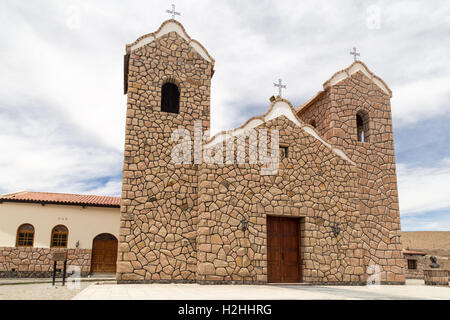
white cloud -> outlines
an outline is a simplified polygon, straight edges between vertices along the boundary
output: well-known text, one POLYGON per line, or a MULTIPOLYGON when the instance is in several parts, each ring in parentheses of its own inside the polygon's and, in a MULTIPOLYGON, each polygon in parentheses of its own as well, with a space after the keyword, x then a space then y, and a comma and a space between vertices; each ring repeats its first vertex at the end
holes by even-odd
POLYGON ((450 114, 450 110, 448 102, 450 99, 450 74, 445 77, 433 77, 415 80, 393 88, 395 92, 391 102, 393 106, 393 117, 400 125, 413 124, 425 119, 437 116, 442 116, 450 114))
POLYGON ((122 185, 122 181, 120 178, 119 180, 115 180, 109 181, 103 186, 95 188, 89 189, 88 193, 96 195, 113 196, 121 196, 122 185))
POLYGON ((429 218, 425 217, 416 218, 407 216, 407 217, 402 218, 402 231, 431 231, 429 230, 438 231, 446 231, 450 230, 450 219, 448 216, 441 219, 434 217, 429 218), (434 219, 434 221, 430 220, 434 219))
MULTIPOLYGON (((177 2, 177 9, 183 13, 179 18, 190 35, 203 43, 216 60, 216 72, 213 79, 212 98, 212 132, 238 125, 236 120, 248 104, 268 107, 268 98, 277 91, 271 83, 280 77, 287 83, 286 97, 297 106, 312 96, 333 73, 351 63, 350 49, 356 45, 361 52, 361 58, 394 89, 393 110, 397 118, 413 122, 425 115, 431 116, 448 112, 449 78, 449 67, 448 45, 443 41, 447 35, 450 10, 443 1, 432 2, 408 1, 399 2, 379 1, 374 4, 380 8, 380 29, 367 28, 368 8, 375 3, 308 1, 245 1, 218 1, 191 0, 177 2), (434 103, 431 108, 420 108, 425 102, 434 103)), ((84 129, 97 135, 97 139, 119 150, 123 144, 125 98, 122 93, 124 45, 146 33, 155 31, 164 19, 170 18, 164 11, 170 7, 171 1, 134 1, 132 5, 117 1, 48 1, 32 2, 19 0, 0 4, 0 16, 4 26, 0 32, 2 42, 0 88, 1 101, 5 103, 27 97, 44 99, 52 102, 84 129)))
POLYGON ((89 191, 107 183, 104 188, 111 187, 108 181, 111 177, 120 175, 121 164, 123 160, 122 153, 114 149, 96 142, 91 135, 85 133, 82 128, 76 127, 59 114, 57 110, 41 107, 38 112, 32 108, 17 105, 16 109, 8 113, 5 109, 0 108, 0 123, 6 124, 0 132, 1 149, 0 158, 0 192, 6 193, 23 190, 64 192, 71 193, 94 193, 89 191))
POLYGON ((440 166, 432 167, 412 167, 405 164, 397 164, 397 169, 400 209, 402 216, 410 216, 443 209, 448 209, 450 213, 450 198, 449 194, 450 186, 450 159, 446 159, 442 161, 440 166))

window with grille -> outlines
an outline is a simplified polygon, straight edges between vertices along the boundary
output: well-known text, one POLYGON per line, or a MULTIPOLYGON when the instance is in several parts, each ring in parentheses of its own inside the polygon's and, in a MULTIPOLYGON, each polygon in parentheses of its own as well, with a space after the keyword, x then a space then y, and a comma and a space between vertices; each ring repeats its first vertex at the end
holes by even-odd
POLYGON ((16 246, 19 247, 33 247, 34 239, 34 227, 30 224, 23 224, 18 228, 16 240, 16 246))
POLYGON ((65 226, 61 225, 60 225, 53 227, 51 238, 51 247, 54 248, 65 248, 67 247, 68 235, 68 230, 65 226))
POLYGON ((407 260, 408 264, 408 269, 413 270, 417 269, 417 261, 415 260, 409 259, 407 260))

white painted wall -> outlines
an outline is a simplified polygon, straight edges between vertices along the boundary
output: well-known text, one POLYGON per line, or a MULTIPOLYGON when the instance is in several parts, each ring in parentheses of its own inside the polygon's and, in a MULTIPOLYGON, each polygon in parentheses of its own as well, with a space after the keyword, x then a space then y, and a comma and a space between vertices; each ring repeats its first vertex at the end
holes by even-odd
POLYGON ((95 236, 101 233, 111 233, 118 239, 120 219, 120 208, 88 207, 65 205, 59 205, 47 204, 43 207, 41 204, 25 203, 4 202, 0 204, 0 246, 14 247, 16 243, 16 235, 18 227, 22 224, 27 223, 32 224, 35 230, 34 247, 45 248, 49 248, 50 244, 51 232, 54 226, 61 224, 66 226, 69 230, 68 241, 68 248, 76 248, 76 242, 79 241, 79 249, 92 249, 92 242, 95 236))

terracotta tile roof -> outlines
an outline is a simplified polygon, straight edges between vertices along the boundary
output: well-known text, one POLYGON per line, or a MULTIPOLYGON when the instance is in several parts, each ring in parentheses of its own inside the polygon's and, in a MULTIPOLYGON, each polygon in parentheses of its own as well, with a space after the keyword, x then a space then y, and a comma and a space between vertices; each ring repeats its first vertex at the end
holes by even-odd
POLYGON ((3 195, 0 195, 0 202, 28 202, 41 203, 58 204, 75 205, 90 206, 111 207, 115 207, 119 208, 121 199, 120 197, 104 196, 58 193, 36 192, 24 191, 20 192, 3 195))
POLYGON ((405 254, 416 255, 426 255, 426 253, 424 252, 419 251, 415 251, 411 250, 403 249, 403 253, 405 254))

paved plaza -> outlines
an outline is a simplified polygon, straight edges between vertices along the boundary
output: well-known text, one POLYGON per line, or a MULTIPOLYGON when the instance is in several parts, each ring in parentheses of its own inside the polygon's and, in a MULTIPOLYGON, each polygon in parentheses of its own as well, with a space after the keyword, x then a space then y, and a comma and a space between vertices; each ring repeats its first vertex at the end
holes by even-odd
POLYGON ((54 286, 50 283, 44 283, 34 282, 36 283, 20 284, 12 284, 0 285, 0 300, 69 300, 71 299, 93 283, 84 282, 80 284, 80 288, 76 289, 70 289, 66 286, 61 286, 61 284, 54 286))
POLYGON ((79 288, 62 287, 60 283, 54 287, 49 283, 10 284, 2 280, 0 284, 0 300, 110 300, 203 300, 225 300, 229 299, 244 300, 267 300, 288 299, 292 300, 313 299, 393 299, 439 299, 450 300, 450 287, 425 286, 422 280, 408 280, 406 285, 379 286, 313 286, 291 285, 209 285, 187 284, 124 284, 118 285, 107 281, 95 282, 82 282, 79 288))
POLYGON ((450 287, 425 286, 422 280, 417 281, 408 281, 408 285, 370 286, 313 286, 291 285, 210 285, 188 284, 147 284, 113 285, 109 284, 99 285, 92 285, 82 291, 73 298, 77 300, 104 299, 163 300, 225 300, 229 299, 250 300, 288 299, 292 300, 313 299, 445 299, 450 300, 450 287))
POLYGON ((70 300, 83 290, 94 284, 100 284, 115 283, 111 279, 103 277, 99 277, 95 278, 84 278, 79 284, 79 286, 70 286, 72 285, 67 283, 63 287, 59 277, 53 287, 52 283, 52 279, 43 278, 29 279, 22 278, 10 279, 0 279, 0 300, 70 300))

